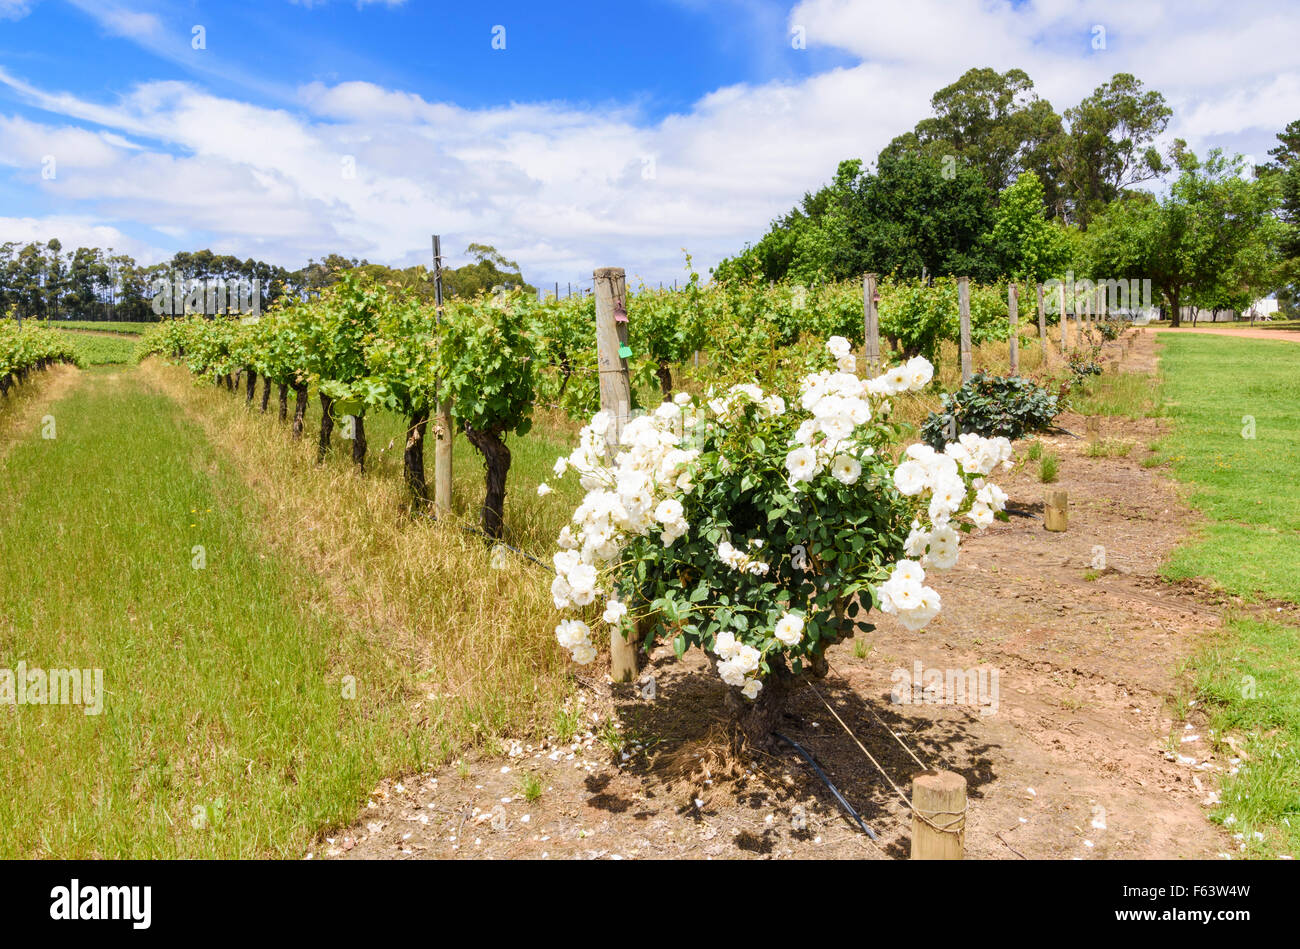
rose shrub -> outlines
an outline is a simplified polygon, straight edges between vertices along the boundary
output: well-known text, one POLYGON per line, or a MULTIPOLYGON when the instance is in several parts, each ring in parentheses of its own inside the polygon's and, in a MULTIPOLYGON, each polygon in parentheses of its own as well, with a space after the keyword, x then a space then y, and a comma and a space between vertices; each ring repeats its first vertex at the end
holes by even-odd
POLYGON ((924 584, 926 569, 951 567, 957 560, 959 534, 986 525, 1001 511, 1007 496, 984 478, 1011 457, 1009 441, 968 436, 941 452, 920 444, 907 447, 900 465, 894 457, 901 429, 889 422, 891 396, 925 387, 934 375, 931 363, 918 356, 872 380, 859 378, 848 340, 832 336, 820 371, 808 373, 789 399, 744 383, 697 401, 684 393, 626 424, 613 450, 606 450, 611 416, 600 412, 581 430, 578 448, 556 462, 556 475, 574 472, 587 493, 559 537, 552 591, 557 608, 574 613, 557 626, 557 639, 581 665, 596 659, 592 623, 614 627, 626 636, 638 629, 645 649, 669 637, 679 658, 693 645, 705 649, 722 680, 750 700, 763 694, 766 684, 823 667, 826 647, 873 625, 865 621, 872 608, 894 615, 910 629, 920 630, 940 611, 939 595, 924 584))

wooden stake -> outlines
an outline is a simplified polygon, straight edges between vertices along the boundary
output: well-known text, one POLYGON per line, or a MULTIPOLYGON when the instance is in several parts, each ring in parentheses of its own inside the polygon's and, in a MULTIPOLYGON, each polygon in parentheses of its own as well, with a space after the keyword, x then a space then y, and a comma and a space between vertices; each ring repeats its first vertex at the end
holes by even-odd
MULTIPOLYGON (((617 449, 619 437, 629 417, 631 406, 631 389, 626 359, 620 355, 620 349, 628 344, 625 272, 623 268, 607 267, 595 270, 593 276, 595 299, 600 401, 602 411, 611 414, 612 420, 606 431, 607 452, 611 460, 617 449), (616 319, 616 313, 624 316, 623 320, 616 319)), ((630 682, 636 677, 638 665, 637 643, 624 637, 617 627, 611 627, 611 676, 614 682, 630 682)))
POLYGON ((1067 321, 1066 298, 1066 292, 1064 282, 1060 286, 1060 343, 1062 355, 1065 355, 1067 344, 1067 321))
POLYGON ((969 381, 972 375, 971 358, 971 336, 969 286, 969 277, 963 276, 958 279, 960 319, 960 352, 962 379, 963 384, 969 381))
POLYGON ((1047 354, 1048 334, 1046 321, 1045 302, 1043 285, 1039 283, 1036 288, 1037 310, 1039 331, 1040 339, 1045 359, 1047 354))
POLYGON ((910 859, 936 859, 959 860, 963 858, 967 792, 966 779, 955 772, 930 770, 914 776, 912 784, 912 801, 913 811, 910 859))
POLYGON ((1100 429, 1098 416, 1089 416, 1086 420, 1086 436, 1089 443, 1096 443, 1100 437, 1100 429))
POLYGON ((1013 282, 1008 286, 1009 346, 1009 352, 1010 374, 1014 376, 1019 373, 1018 306, 1018 286, 1013 282))
MULTIPOLYGON (((435 450, 434 478, 435 482, 434 503, 435 516, 448 517, 452 510, 453 452, 454 431, 451 417, 452 405, 450 397, 435 390, 435 416, 434 420, 435 450)), ((440 235, 433 235, 433 244, 436 322, 440 325, 443 308, 443 297, 440 235)))
POLYGON ((865 353, 868 373, 874 375, 881 371, 878 317, 876 305, 877 274, 869 273, 864 276, 864 325, 865 353))
POLYGON ((1064 489, 1048 489, 1045 496, 1044 521, 1046 530, 1054 532, 1063 532, 1067 530, 1068 524, 1068 492, 1064 489))

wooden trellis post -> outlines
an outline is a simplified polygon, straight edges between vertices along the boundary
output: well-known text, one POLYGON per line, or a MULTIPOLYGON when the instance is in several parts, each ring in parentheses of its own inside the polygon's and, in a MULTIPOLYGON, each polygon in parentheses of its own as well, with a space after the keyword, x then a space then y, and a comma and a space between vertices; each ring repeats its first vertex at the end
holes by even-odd
POLYGON ((1066 305, 1067 303, 1065 285, 1061 282, 1060 287, 1060 344, 1063 357, 1066 351, 1067 343, 1067 312, 1066 305))
MULTIPOLYGON (((628 420, 631 407, 631 391, 627 360, 631 353, 628 343, 625 272, 623 268, 605 267, 594 271, 593 278, 595 301, 600 400, 602 411, 611 414, 611 421, 606 431, 607 453, 611 460, 616 452, 622 430, 628 420)), ((613 626, 610 633, 611 657, 611 678, 616 682, 631 682, 637 672, 637 642, 625 639, 618 626, 613 626)))
POLYGON ((972 376, 969 277, 961 276, 958 281, 960 320, 960 354, 962 378, 963 385, 969 381, 972 376))
POLYGON ((878 313, 876 305, 877 276, 874 272, 864 275, 864 326, 865 352, 868 374, 879 374, 881 367, 881 359, 879 339, 878 313))
MULTIPOLYGON (((448 517, 452 511, 453 451, 454 430, 452 424, 450 396, 435 389, 435 478, 434 509, 437 517, 448 517)), ((440 325, 443 306, 440 235, 433 235, 433 244, 436 320, 440 325)))
POLYGON ((1045 302, 1043 285, 1039 283, 1036 288, 1037 308, 1038 321, 1040 340, 1043 350, 1044 360, 1046 360, 1048 339, 1048 334, 1046 321, 1045 302))
POLYGON ((1009 343, 1009 352, 1010 374, 1014 376, 1019 373, 1018 328, 1018 287, 1013 281, 1008 288, 1009 343))

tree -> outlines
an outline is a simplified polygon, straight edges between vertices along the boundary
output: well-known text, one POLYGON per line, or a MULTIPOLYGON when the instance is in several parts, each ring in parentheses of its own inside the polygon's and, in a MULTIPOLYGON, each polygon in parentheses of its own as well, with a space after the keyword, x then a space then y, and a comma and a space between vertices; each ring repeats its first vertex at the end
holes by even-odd
POLYGON ((1013 69, 1001 74, 988 67, 968 69, 959 79, 935 93, 931 100, 934 116, 919 121, 913 131, 897 138, 885 149, 893 155, 918 152, 940 160, 949 155, 978 169, 991 193, 996 194, 1010 185, 1022 171, 1035 170, 1048 192, 1055 196, 1056 184, 1052 151, 1062 133, 1062 120, 1049 103, 1035 95, 1033 82, 1023 70, 1013 69))
POLYGON ((1045 216, 1043 185, 1034 172, 1026 171, 1011 185, 1004 190, 994 216, 994 224, 985 241, 988 252, 997 262, 1002 275, 1040 282, 1063 273, 1069 258, 1069 246, 1065 233, 1060 226, 1048 221, 1045 216))
POLYGON ((1165 130, 1172 112, 1159 91, 1143 91, 1143 84, 1131 74, 1118 73, 1065 114, 1070 132, 1058 141, 1056 157, 1072 217, 1085 226, 1092 217, 1134 185, 1154 178, 1170 170, 1152 143, 1165 130))
POLYGON ((801 282, 847 279, 871 271, 909 277, 946 274, 996 275, 996 263, 980 258, 980 240, 992 224, 991 195, 979 170, 962 162, 950 163, 919 153, 898 153, 882 151, 875 174, 862 172, 860 160, 841 161, 834 180, 814 194, 806 194, 800 206, 775 223, 762 240, 737 258, 722 262, 714 272, 719 276, 760 276, 768 280, 794 279, 801 282))
POLYGON ((493 247, 485 244, 471 243, 464 253, 474 258, 474 262, 455 269, 445 269, 442 274, 444 287, 451 296, 468 298, 503 287, 509 289, 522 289, 534 295, 538 290, 525 282, 518 263, 507 259, 493 247))
POLYGON ((1084 252, 1093 273, 1112 279, 1149 279, 1170 310, 1172 325, 1181 326, 1181 306, 1241 305, 1268 289, 1276 274, 1277 248, 1285 233, 1272 212, 1276 204, 1276 192, 1269 181, 1244 179, 1241 157, 1228 160, 1216 148, 1203 164, 1185 150, 1180 156, 1183 171, 1166 198, 1158 200, 1148 194, 1133 194, 1108 206, 1087 231, 1084 252))

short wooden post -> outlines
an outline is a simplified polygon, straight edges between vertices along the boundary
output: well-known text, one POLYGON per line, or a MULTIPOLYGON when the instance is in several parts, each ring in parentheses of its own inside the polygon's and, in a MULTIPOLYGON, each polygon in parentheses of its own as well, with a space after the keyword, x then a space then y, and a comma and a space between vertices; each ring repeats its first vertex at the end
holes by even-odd
POLYGON ((912 784, 912 802, 913 814, 910 859, 932 859, 959 860, 963 858, 965 822, 967 802, 967 782, 962 775, 953 772, 930 770, 914 776, 912 784))
POLYGON ((1018 287, 1013 281, 1008 288, 1009 347, 1009 355, 1010 375, 1015 376, 1019 373, 1018 330, 1018 287))
POLYGON ((1045 496, 1044 517, 1045 529, 1054 532, 1065 532, 1068 527, 1068 492, 1064 489, 1048 489, 1045 496))
POLYGON ((971 356, 971 342, 969 277, 961 276, 958 280, 960 320, 960 354, 962 378, 963 385, 969 381, 972 375, 971 356))
POLYGON ((1096 416, 1088 416, 1086 420, 1086 436, 1088 442, 1094 444, 1100 440, 1100 431, 1099 418, 1096 416))
MULTIPOLYGON (((628 343, 625 272, 623 268, 608 267, 595 270, 593 276, 595 300, 600 402, 602 411, 613 416, 606 430, 607 453, 611 460, 616 452, 622 429, 628 421, 631 405, 631 390, 626 358, 623 354, 628 343)), ((637 642, 627 640, 617 627, 611 627, 611 677, 616 682, 631 682, 637 673, 637 642)))
POLYGON ((876 304, 877 276, 874 272, 864 275, 864 332, 866 367, 869 374, 878 374, 881 370, 878 315, 876 304))

